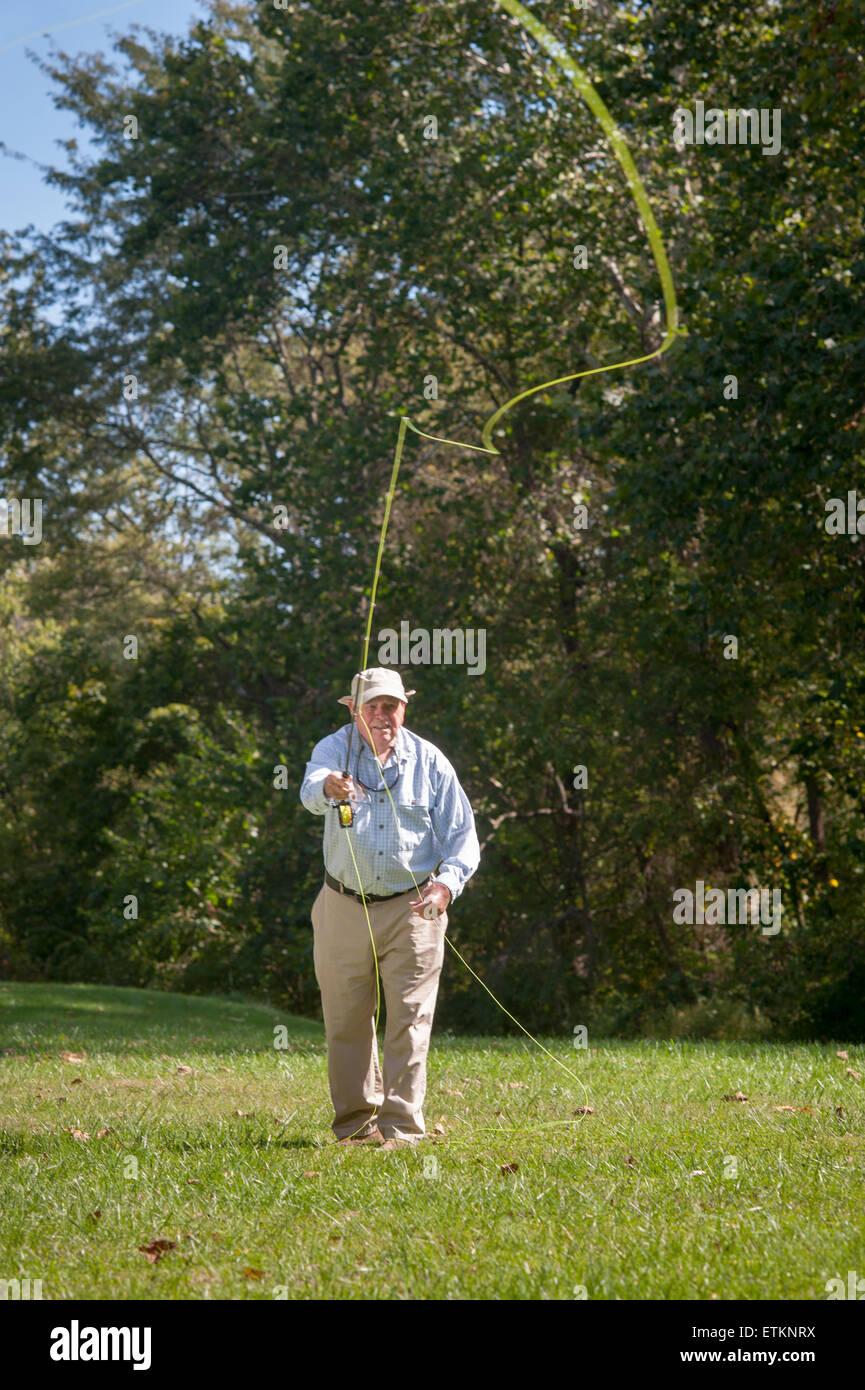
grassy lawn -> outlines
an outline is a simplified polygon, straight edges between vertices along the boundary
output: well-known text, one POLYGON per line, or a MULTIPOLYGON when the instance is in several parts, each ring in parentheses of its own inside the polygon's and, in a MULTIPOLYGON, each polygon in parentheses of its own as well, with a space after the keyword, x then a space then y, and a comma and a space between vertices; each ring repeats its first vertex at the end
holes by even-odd
POLYGON ((2 1185, 0 1279, 40 1278, 43 1299, 115 1298, 552 1299, 607 1299, 826 1299, 825 1281, 853 1269, 865 1276, 863 1086, 846 1068, 865 1074, 865 1047, 834 1045, 590 1040, 591 1051, 575 1051, 568 1036, 543 1042, 584 1080, 585 1091, 525 1038, 500 1040, 433 1035, 425 1118, 432 1137, 417 1148, 385 1153, 372 1146, 339 1147, 332 1138, 323 1028, 252 1003, 83 985, 0 985, 0 1066, 2 1185), (277 1023, 288 1027, 289 1047, 273 1048, 277 1023), (144 1250, 153 1241, 175 1242, 172 1248, 144 1250))

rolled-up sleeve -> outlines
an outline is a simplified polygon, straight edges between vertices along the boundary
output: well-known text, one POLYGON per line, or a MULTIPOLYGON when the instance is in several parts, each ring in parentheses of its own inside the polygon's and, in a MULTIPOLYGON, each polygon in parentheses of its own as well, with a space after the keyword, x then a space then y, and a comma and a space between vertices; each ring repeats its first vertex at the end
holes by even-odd
POLYGON ((434 832, 442 848, 442 863, 434 878, 450 890, 452 901, 458 897, 480 863, 480 849, 472 810, 467 797, 460 784, 454 768, 441 754, 437 762, 438 786, 434 801, 430 808, 430 818, 434 832))

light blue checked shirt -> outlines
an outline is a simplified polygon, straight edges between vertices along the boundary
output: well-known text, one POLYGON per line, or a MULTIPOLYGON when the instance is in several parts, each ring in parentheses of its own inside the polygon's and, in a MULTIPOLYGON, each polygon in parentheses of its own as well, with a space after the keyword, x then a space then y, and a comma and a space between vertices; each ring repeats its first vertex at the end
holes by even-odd
MULTIPOLYGON (((381 897, 412 889, 412 873, 419 884, 441 864, 434 880, 447 886, 454 901, 479 865, 480 851, 471 806, 448 759, 432 744, 402 727, 397 732, 394 748, 383 768, 399 822, 398 828, 386 790, 366 791, 364 800, 354 803, 354 824, 347 830, 340 826, 334 800, 325 796, 322 788, 328 774, 345 770, 350 724, 316 743, 307 766, 299 797, 311 813, 325 816, 323 847, 326 870, 350 890, 358 892, 357 875, 346 838, 350 835, 364 892, 381 897)), ((351 754, 351 776, 369 788, 381 788, 382 777, 371 750, 355 730, 351 754)))

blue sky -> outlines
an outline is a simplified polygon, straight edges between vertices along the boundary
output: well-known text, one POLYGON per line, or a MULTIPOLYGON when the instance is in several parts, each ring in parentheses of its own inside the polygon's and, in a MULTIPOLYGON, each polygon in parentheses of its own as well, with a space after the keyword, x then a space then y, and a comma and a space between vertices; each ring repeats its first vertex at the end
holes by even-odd
POLYGON ((83 150, 85 133, 71 112, 55 109, 51 96, 54 85, 27 54, 29 50, 44 59, 58 48, 70 55, 101 50, 111 57, 111 33, 128 33, 134 24, 177 35, 187 34, 190 24, 208 12, 204 0, 136 0, 120 4, 112 0, 0 0, 0 229, 18 230, 32 223, 39 231, 47 231, 67 214, 66 204, 60 191, 44 183, 39 164, 52 164, 67 168, 66 153, 53 142, 76 137, 83 150), (28 157, 24 159, 9 158, 10 150, 28 157))

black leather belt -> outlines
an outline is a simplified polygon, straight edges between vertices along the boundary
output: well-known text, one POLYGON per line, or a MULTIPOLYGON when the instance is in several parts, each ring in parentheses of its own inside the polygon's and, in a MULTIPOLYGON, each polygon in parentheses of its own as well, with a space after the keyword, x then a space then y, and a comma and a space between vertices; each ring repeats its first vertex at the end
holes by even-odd
MULTIPOLYGON (((403 895, 410 890, 406 889, 398 893, 380 896, 369 894, 362 895, 350 890, 338 880, 325 871, 325 882, 333 889, 343 895, 351 897, 359 903, 368 902, 381 902, 390 900, 395 897, 403 895)), ((419 886, 421 890, 430 880, 431 874, 419 886)))

